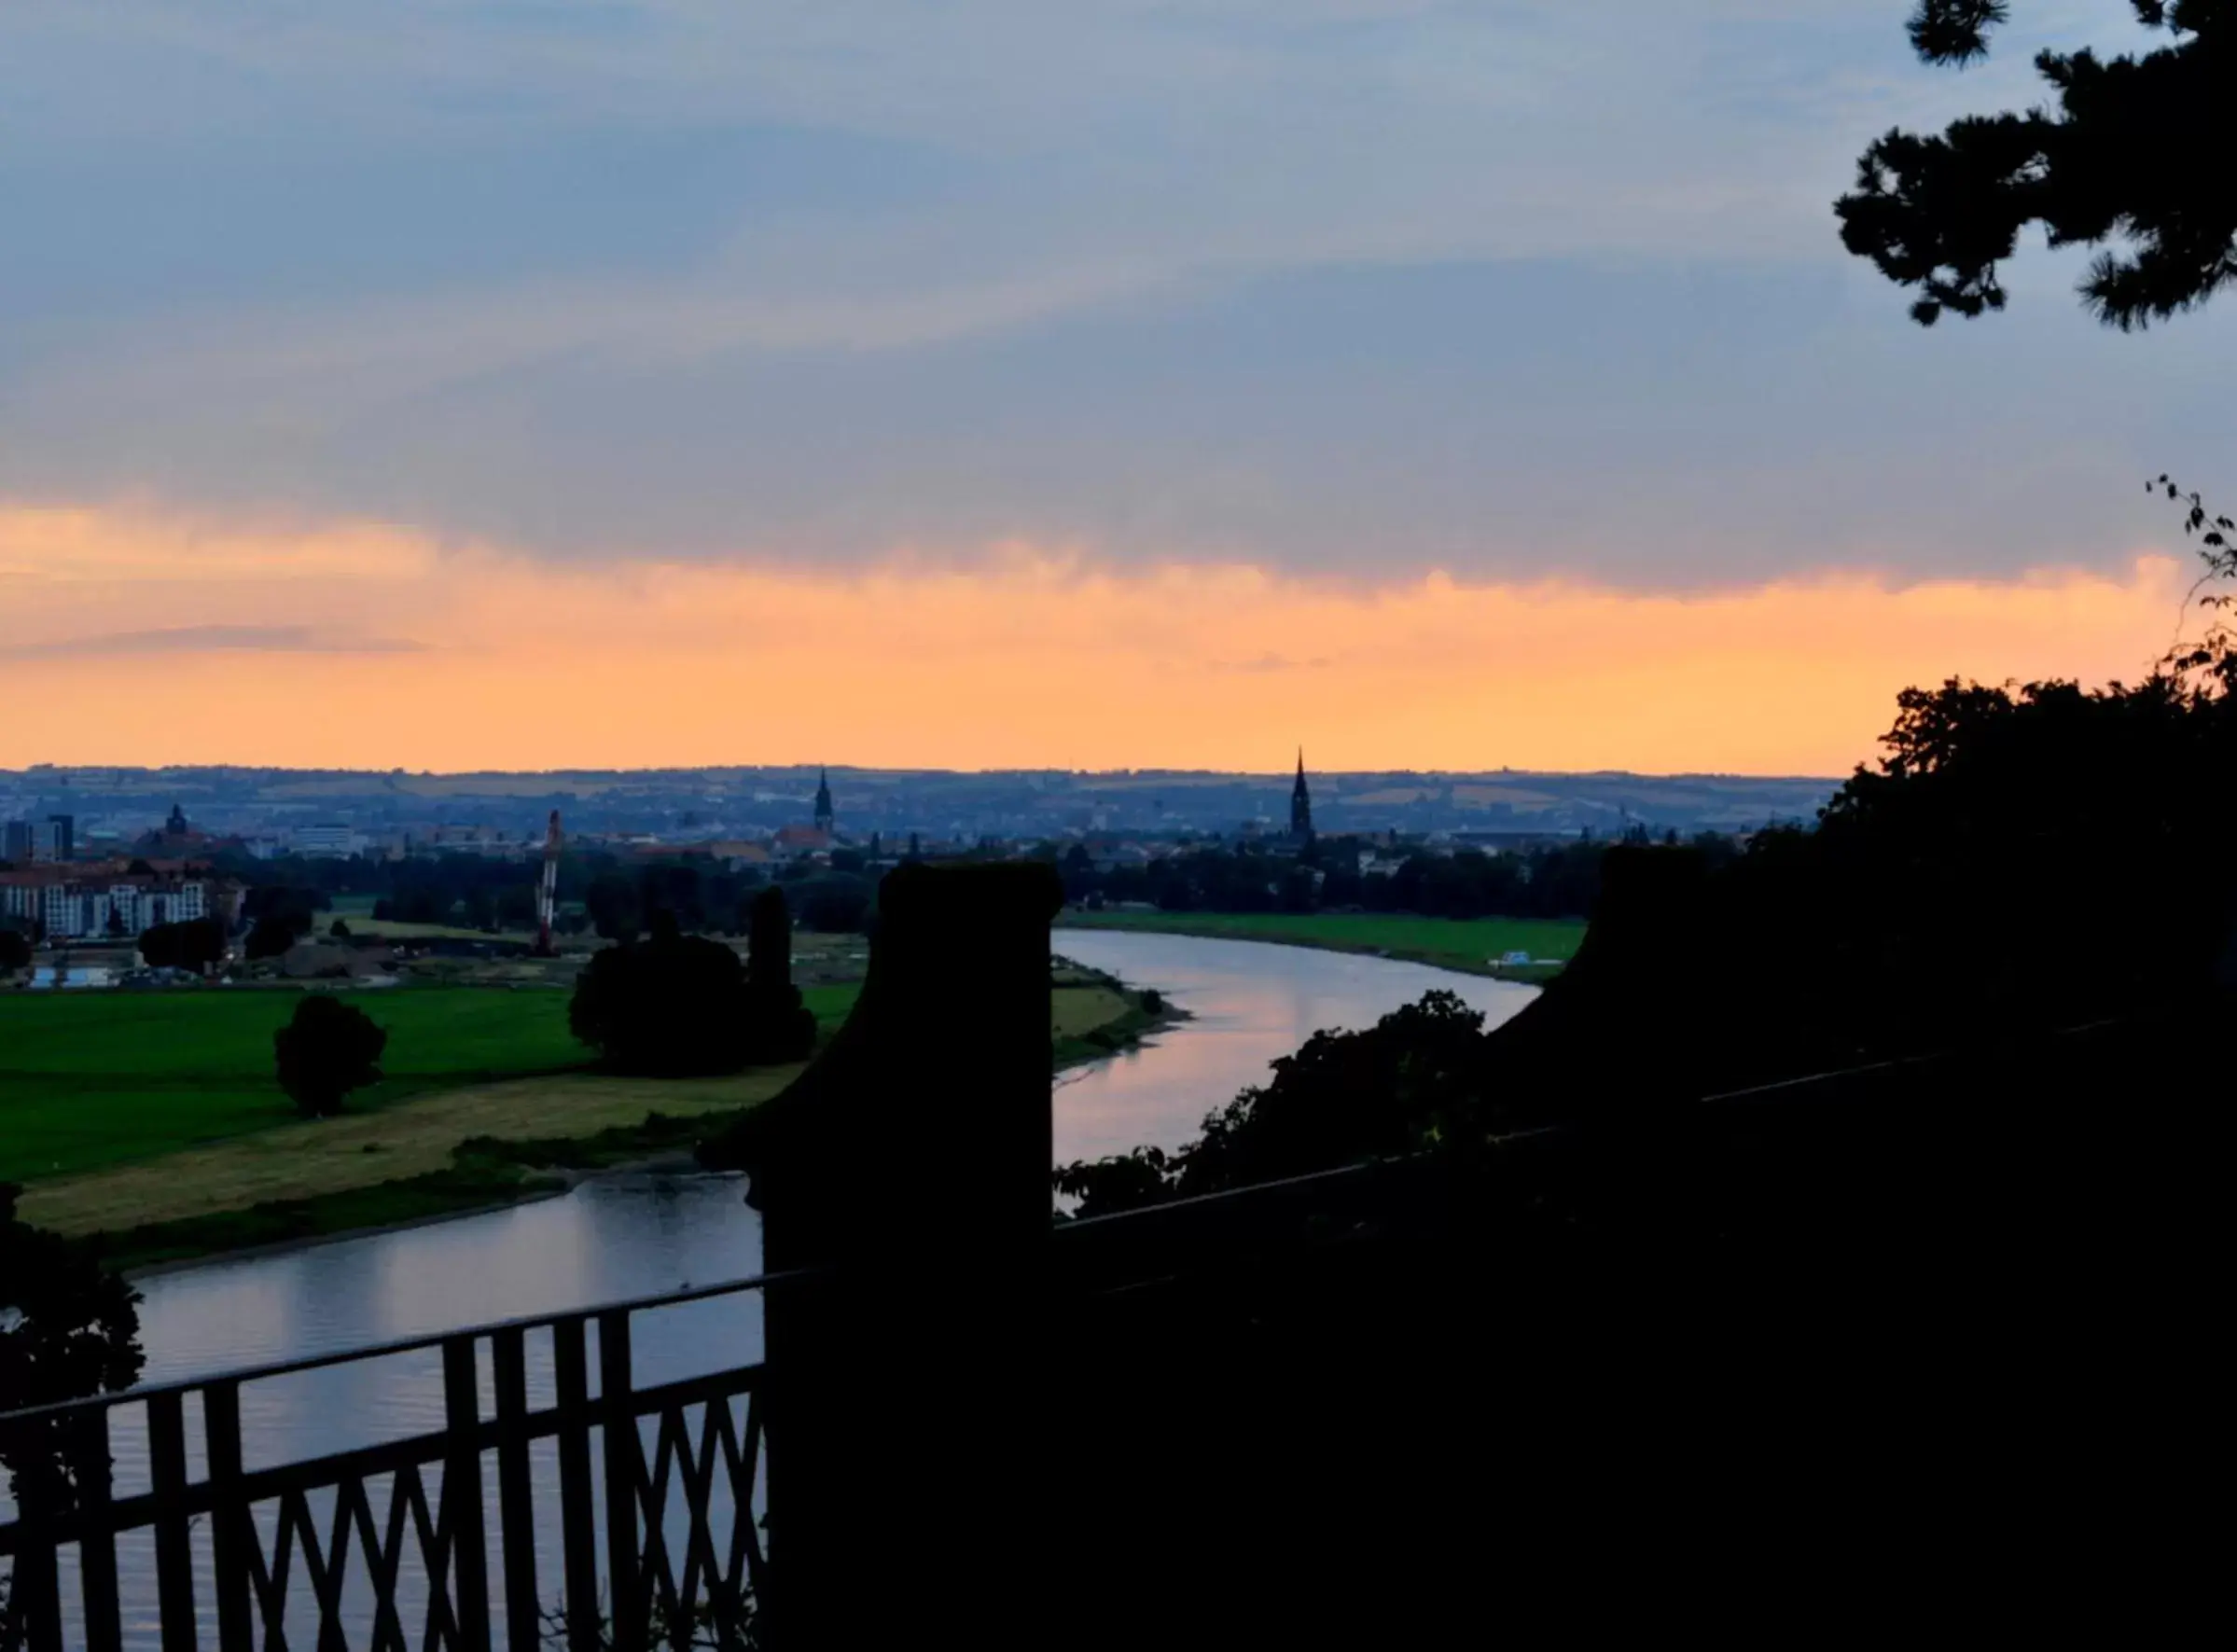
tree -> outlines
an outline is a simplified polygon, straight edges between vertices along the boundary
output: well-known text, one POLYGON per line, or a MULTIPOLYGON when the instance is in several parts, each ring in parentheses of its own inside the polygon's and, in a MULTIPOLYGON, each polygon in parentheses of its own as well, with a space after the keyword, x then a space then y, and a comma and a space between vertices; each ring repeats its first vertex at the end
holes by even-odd
POLYGON ((31 967, 34 954, 29 939, 14 927, 0 927, 0 974, 31 967))
POLYGON ((748 930, 747 976, 748 1060, 771 1064, 803 1060, 814 1049, 816 1020, 791 978, 792 924, 784 891, 773 885, 762 891, 752 903, 748 930))
POLYGON ((603 871, 591 880, 585 893, 585 903, 595 932, 600 937, 615 941, 632 941, 639 932, 641 923, 636 887, 628 878, 615 871, 603 871))
POLYGON ((347 940, 352 938, 353 933, 345 919, 338 917, 328 925, 328 938, 339 940, 347 940))
POLYGON ((481 931, 494 930, 496 920, 496 906, 493 897, 486 888, 477 885, 468 889, 464 898, 463 921, 465 926, 481 931))
MULTIPOLYGON (((2104 246, 2080 286, 2086 303, 2102 320, 2126 331, 2199 306, 2237 278, 2237 167, 2230 166, 2227 110, 2237 83, 2237 5, 2228 0, 2129 0, 2139 22, 2171 36, 2171 45, 2104 60, 2089 49, 2038 54, 2036 67, 2056 94, 2056 107, 1961 118, 1937 137, 1890 130, 1860 157, 1855 189, 1835 203, 1844 244, 1900 285, 1920 289, 1910 314, 1929 326, 1947 309, 1970 317, 2006 305, 1997 270, 2029 224, 2041 224, 2051 245, 2104 246)), ((1918 54, 1929 63, 1965 65, 1986 54, 1991 29, 2008 20, 2007 0, 1922 0, 1908 25, 1918 54)))
POLYGON ((569 1027, 576 1037, 599 1051, 606 1066, 618 1073, 665 1077, 712 1076, 736 1072, 747 1063, 751 1051, 750 1005, 743 965, 730 947, 708 938, 679 934, 672 915, 662 912, 647 940, 618 943, 597 951, 578 978, 569 1010, 569 1027))
POLYGON ((378 1081, 382 1076, 379 1062, 389 1034, 361 1010, 326 993, 311 993, 299 998, 290 1022, 273 1034, 278 1082, 283 1090, 307 1117, 321 1118, 338 1114, 348 1092, 378 1081))
MULTIPOLYGON (((0 1412, 129 1388, 142 1369, 136 1292, 121 1276, 105 1271, 86 1245, 31 1227, 17 1217, 18 1185, 0 1182, 0 1412)), ((47 1511, 66 1510, 74 1502, 75 1484, 64 1457, 60 1423, 48 1428, 21 1427, 0 1433, 0 1465, 8 1471, 10 1491, 19 1505, 47 1511)))
POLYGON ((1465 1119, 1479 1132, 1494 1122, 1482 1104, 1482 1016, 1449 992, 1434 991, 1359 1032, 1318 1031, 1299 1051, 1276 1061, 1268 1085, 1244 1089, 1230 1105, 1205 1118, 1202 1135, 1171 1155, 1146 1147, 1123 1157, 1064 1166, 1052 1178, 1058 1194, 1078 1201, 1076 1215, 1090 1216, 1184 1197, 1204 1195, 1419 1148, 1465 1119))
POLYGON ((297 934, 309 934, 316 912, 330 905, 330 899, 315 888, 279 883, 251 888, 243 897, 242 916, 252 924, 268 917, 280 918, 292 926, 297 934))
POLYGON ((834 872, 802 881, 799 888, 799 918, 801 928, 821 933, 861 933, 871 916, 873 888, 866 877, 834 872))
POLYGON ((701 932, 706 928, 706 906, 701 870, 688 863, 661 863, 641 868, 637 893, 638 909, 648 916, 662 911, 673 916, 681 931, 701 932))
POLYGON ((113 940, 125 938, 129 932, 128 926, 120 909, 112 906, 105 925, 106 936, 113 940))
POLYGON ((309 914, 275 913, 256 921, 243 945, 243 955, 251 961, 283 955, 310 929, 309 914))
POLYGON ((150 926, 139 938, 138 947, 142 959, 149 967, 199 970, 223 960, 227 942, 221 923, 211 917, 150 926))
POLYGON ((1521 1093, 1609 1097, 1638 1106, 1884 1060, 2036 1038, 2055 1030, 2190 1006, 2217 1027, 2216 986, 2237 983, 2237 866, 2226 854, 2227 823, 2237 809, 2237 667, 2219 674, 2163 674, 2094 689, 2063 680, 2001 687, 1956 680, 1903 692, 1877 769, 1858 770, 1823 811, 1816 829, 1762 831, 1722 867, 1690 850, 1616 849, 1607 857, 1608 891, 1575 959, 1531 1006, 1491 1036, 1503 1083, 1521 1093), (1748 959, 1744 984, 1703 961, 1748 959))

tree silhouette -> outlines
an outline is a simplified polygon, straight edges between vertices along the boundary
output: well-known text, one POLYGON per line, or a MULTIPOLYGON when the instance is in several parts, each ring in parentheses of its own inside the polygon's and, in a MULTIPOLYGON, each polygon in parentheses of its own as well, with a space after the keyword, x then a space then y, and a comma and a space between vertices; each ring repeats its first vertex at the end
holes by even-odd
POLYGON ((326 993, 308 993, 299 1000, 290 1022, 273 1034, 278 1082, 307 1117, 328 1117, 339 1112, 348 1092, 381 1079, 380 1061, 388 1034, 359 1009, 326 993))
POLYGON ((577 1038, 599 1050, 606 1064, 617 1072, 665 1077, 713 1076, 739 1071, 751 1058, 750 1006, 744 968, 732 948, 710 938, 680 935, 671 913, 655 912, 652 932, 645 941, 616 944, 597 951, 578 978, 569 1011, 570 1029, 577 1038))
POLYGON ((1360 1031, 1317 1031, 1296 1053, 1275 1060, 1269 1083, 1245 1089, 1228 1106, 1206 1116, 1200 1136, 1171 1154, 1147 1146, 1120 1157, 1064 1165, 1052 1177, 1056 1192, 1078 1202, 1075 1215, 1093 1217, 1179 1198, 1204 1195, 1421 1148, 1466 1116, 1479 1131, 1493 1121, 1482 1076, 1483 1016, 1449 992, 1437 990, 1360 1031))
POLYGON ((11 927, 0 927, 0 971, 11 971, 29 967, 33 960, 33 951, 29 940, 19 931, 11 927))
MULTIPOLYGON (((1900 285, 1920 289, 1911 316, 1929 326, 1947 309, 1970 318, 2007 303, 1997 271, 2029 224, 2041 224, 2051 245, 2104 246, 2080 286, 2086 303, 2100 319, 2125 331, 2195 307, 2237 278, 2237 167, 2230 166, 2227 107, 2237 82, 2237 0, 2129 0, 2139 22, 2171 36, 2170 45, 2105 60, 2090 49, 2037 54, 2036 68, 2056 95, 2054 107, 1960 118, 1938 137, 1890 130, 1858 161, 1856 188, 1835 203, 1844 244, 1900 285)), ((1909 24, 1912 44, 1926 62, 1962 66, 1986 55, 1989 33, 2009 14, 2006 0, 1922 0, 1909 24)))
POLYGON ((593 878, 585 892, 585 903, 594 929, 601 937, 618 941, 633 940, 640 929, 640 907, 636 884, 619 872, 605 871, 593 878))
POLYGON ((303 934, 307 933, 308 918, 303 919, 301 926, 284 914, 275 914, 257 920, 243 944, 243 955, 251 961, 284 955, 303 934))
POLYGON ((226 939, 221 923, 212 917, 152 925, 140 936, 138 946, 143 960, 149 967, 198 969, 223 960, 226 939))
POLYGON ((792 982, 791 966, 792 924, 784 890, 772 885, 757 896, 751 909, 746 964, 750 1059, 762 1063, 804 1060, 813 1049, 816 1031, 813 1013, 805 1007, 800 990, 792 982))
MULTIPOLYGON (((16 1217, 19 1186, 0 1182, 0 1412, 130 1388, 142 1367, 136 1293, 122 1277, 104 1270, 86 1245, 31 1227, 16 1217)), ((75 1488, 63 1456, 63 1424, 59 1421, 45 1427, 25 1424, 0 1434, 0 1465, 8 1471, 10 1492, 21 1506, 56 1512, 70 1507, 75 1488)))

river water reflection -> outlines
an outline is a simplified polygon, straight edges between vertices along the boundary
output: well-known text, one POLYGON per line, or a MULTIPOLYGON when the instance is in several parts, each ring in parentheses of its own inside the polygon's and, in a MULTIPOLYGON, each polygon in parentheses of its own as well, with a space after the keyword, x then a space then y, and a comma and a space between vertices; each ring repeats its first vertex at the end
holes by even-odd
POLYGON ((1241 1088, 1266 1080, 1270 1062, 1299 1048, 1317 1029, 1361 1027, 1435 989, 1451 990, 1497 1026, 1535 997, 1536 988, 1382 958, 1253 942, 1102 930, 1059 930, 1051 944, 1062 954, 1140 986, 1157 988, 1191 1018, 1146 1047, 1060 1077, 1054 1115, 1057 1162, 1119 1153, 1143 1144, 1171 1148, 1197 1134, 1205 1113, 1228 1104, 1241 1088))
MULTIPOLYGON (((168 1381, 398 1340, 485 1321, 549 1313, 752 1274, 760 1269, 760 1229, 736 1176, 631 1174, 589 1181, 563 1198, 299 1250, 195 1265, 142 1280, 146 1381, 168 1381)), ((1530 1001, 1534 989, 1389 960, 1253 943, 1120 932, 1061 930, 1053 939, 1058 952, 1160 992, 1191 1017, 1140 1049, 1061 1078, 1052 1118, 1058 1161, 1187 1140, 1204 1117, 1322 1026, 1358 1027, 1436 987, 1454 991, 1496 1024, 1530 1001)), ((240 1396, 249 1469, 440 1428, 439 1365, 430 1352, 248 1383, 240 1396)), ((748 1294, 686 1305, 638 1317, 632 1348, 634 1382, 644 1385, 757 1362, 762 1350, 759 1301, 748 1294)), ((129 1545, 119 1557, 133 1645, 153 1644, 152 1557, 129 1545)), ((146 1486, 146 1440, 137 1406, 117 1413, 118 1492, 146 1486)), ((529 1341, 531 1403, 548 1403, 552 1384, 549 1338, 529 1341)), ((556 1533, 537 1532, 548 1567, 556 1533)), ((538 1486, 539 1518, 553 1500, 538 1486)))
MULTIPOLYGON (((562 1199, 271 1256, 198 1265, 144 1280, 143 1331, 150 1381, 405 1338, 492 1319, 544 1313, 753 1273, 761 1264, 758 1223, 736 1177, 626 1176, 591 1181, 562 1199)), ((1153 1144, 1172 1147, 1194 1133, 1202 1118, 1323 1026, 1358 1027, 1437 987, 1454 991, 1497 1023, 1532 998, 1535 989, 1380 958, 1245 942, 1112 931, 1059 930, 1051 944, 1065 956, 1161 992, 1192 1017, 1140 1049, 1061 1077, 1053 1108, 1059 1162, 1153 1144)), ((650 1381, 717 1367, 677 1337, 640 1342, 641 1379, 650 1381)))

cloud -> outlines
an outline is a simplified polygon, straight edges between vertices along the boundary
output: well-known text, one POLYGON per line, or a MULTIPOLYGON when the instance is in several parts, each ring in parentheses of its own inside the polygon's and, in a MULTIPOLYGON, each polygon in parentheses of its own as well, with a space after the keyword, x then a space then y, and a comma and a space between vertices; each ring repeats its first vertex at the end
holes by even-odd
POLYGON ((0 308, 27 321, 0 336, 0 494, 153 501, 229 521, 266 512, 410 522, 436 538, 494 538, 529 555, 868 567, 900 543, 962 558, 989 541, 1091 542, 1114 562, 1223 561, 1404 582, 1439 566, 1482 579, 1574 578, 1666 588, 1869 564, 1898 579, 2117 558, 2133 476, 2217 460, 2219 317, 2107 347, 2063 292, 2072 260, 2023 258, 2013 271, 2019 315, 1924 339, 1839 249, 1827 206, 1871 133, 2032 97, 2031 48, 2114 28, 2103 0, 2039 0, 1980 72, 1935 76, 1910 61, 1891 0, 1078 0, 741 7, 717 0, 407 1, 373 7, 23 0, 0 9, 0 200, 9 215, 0 308))
POLYGON ((41 642, 0 646, 0 659, 31 660, 215 653, 236 651, 313 654, 396 654, 420 651, 421 644, 396 639, 347 639, 320 634, 316 628, 301 625, 271 626, 209 624, 119 632, 41 642))
MULTIPOLYGON (((1437 574, 1373 586, 1306 579, 1245 563, 1118 566, 1077 546, 992 545, 969 566, 896 560, 846 573, 680 562, 559 566, 489 545, 439 545, 394 531, 345 526, 231 537, 215 562, 191 526, 83 510, 75 536, 88 555, 143 576, 116 583, 25 577, 5 618, 15 635, 93 637, 92 615, 169 639, 158 652, 0 652, 0 704, 38 703, 38 716, 0 720, 0 763, 218 761, 449 769, 825 761, 899 766, 1266 768, 1302 741, 1327 767, 1838 773, 1870 755, 1901 687, 1947 676, 2135 678, 2166 647, 2182 596, 2185 565, 2163 552, 2140 550, 2119 575, 2046 569, 2009 578, 1892 582, 1858 573, 1787 578, 1688 594, 1651 594, 1568 580, 1486 581, 1437 574), (340 613, 369 636, 412 634, 421 646, 406 655, 243 648, 240 638, 316 636, 340 613)), ((0 507, 0 549, 39 534, 0 507)))

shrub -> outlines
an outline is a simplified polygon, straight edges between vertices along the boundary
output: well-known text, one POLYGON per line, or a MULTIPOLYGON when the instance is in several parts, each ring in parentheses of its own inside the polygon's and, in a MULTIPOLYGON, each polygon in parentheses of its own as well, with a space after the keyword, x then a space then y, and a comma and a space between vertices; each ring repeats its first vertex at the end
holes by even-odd
POLYGON ((867 878, 842 873, 831 873, 804 879, 797 888, 797 909, 801 928, 819 933, 864 933, 872 914, 872 885, 867 878))
POLYGON ((273 1034, 279 1085, 307 1117, 327 1117, 339 1112, 347 1093, 381 1079, 380 1061, 388 1034, 361 1010, 322 992, 300 998, 289 1024, 273 1034))
POLYGON ((750 1060, 750 1008, 744 967, 734 951, 718 941, 677 934, 670 922, 645 941, 614 945, 597 952, 578 978, 569 1012, 570 1030, 615 1071, 654 1076, 712 1076, 738 1071, 750 1060))
POLYGON ((250 931, 243 947, 243 956, 252 960, 280 956, 287 951, 299 938, 309 933, 312 923, 309 913, 291 910, 272 913, 257 920, 250 931))
POLYGON ((1183 1197, 1203 1195, 1418 1149, 1448 1133, 1457 1120, 1480 1127, 1489 1117, 1481 1098, 1482 1016, 1450 992, 1438 990, 1384 1016, 1371 1029, 1316 1032, 1299 1051, 1274 1062, 1270 1083, 1244 1089, 1228 1106, 1206 1117, 1201 1136, 1169 1155, 1151 1147, 1098 1161, 1077 1161, 1054 1173, 1056 1192, 1079 1201, 1077 1215, 1089 1217, 1183 1197))
POLYGON ((140 936, 138 947, 142 959, 149 967, 198 970, 223 960, 227 944, 222 925, 216 919, 205 918, 150 926, 140 936))

